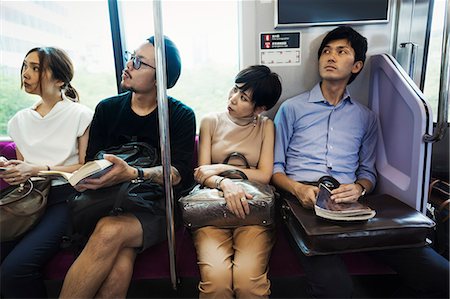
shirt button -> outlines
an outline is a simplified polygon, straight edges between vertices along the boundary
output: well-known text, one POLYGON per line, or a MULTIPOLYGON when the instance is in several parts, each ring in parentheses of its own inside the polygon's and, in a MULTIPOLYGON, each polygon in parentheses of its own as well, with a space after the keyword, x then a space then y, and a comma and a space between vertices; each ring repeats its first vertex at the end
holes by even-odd
POLYGON ((331 145, 328 147, 331 149, 333 149, 333 146, 331 145))
POLYGON ((331 127, 330 130, 333 131, 333 127, 331 127))

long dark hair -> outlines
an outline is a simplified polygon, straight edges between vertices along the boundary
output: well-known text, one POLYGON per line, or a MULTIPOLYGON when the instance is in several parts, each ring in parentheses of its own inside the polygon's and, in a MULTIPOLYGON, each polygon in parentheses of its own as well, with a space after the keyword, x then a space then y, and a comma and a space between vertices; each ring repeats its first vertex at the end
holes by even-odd
MULTIPOLYGON (((39 84, 42 91, 42 77, 46 69, 49 69, 52 73, 52 78, 64 82, 64 83, 61 89, 67 97, 71 100, 75 102, 79 102, 79 95, 75 88, 70 83, 73 78, 74 74, 74 68, 72 63, 69 57, 66 52, 61 49, 53 47, 37 47, 28 51, 25 57, 34 52, 38 53, 40 67, 39 68, 39 84)), ((21 72, 21 76, 23 75, 24 65, 22 65, 21 72)), ((21 89, 23 86, 23 82, 21 79, 21 89)))

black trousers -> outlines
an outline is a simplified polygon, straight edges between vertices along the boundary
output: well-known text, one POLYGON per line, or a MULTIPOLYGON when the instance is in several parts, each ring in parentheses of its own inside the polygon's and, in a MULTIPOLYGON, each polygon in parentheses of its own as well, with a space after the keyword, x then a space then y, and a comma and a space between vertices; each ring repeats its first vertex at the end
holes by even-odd
MULTIPOLYGON (((402 283, 395 295, 396 297, 411 298, 449 298, 449 261, 444 258, 428 246, 423 247, 386 250, 368 252, 369 255, 389 266, 399 274, 402 283)), ((308 291, 311 296, 315 298, 352 298, 353 288, 352 280, 342 259, 339 255, 314 256, 307 257, 300 252, 300 259, 305 272, 308 285, 308 291)))
POLYGON ((45 212, 39 223, 28 232, 21 239, 1 243, 1 264, 0 268, 1 286, 1 292, 2 298, 47 298, 47 293, 42 273, 42 269, 46 264, 60 249, 60 243, 69 223, 69 212, 66 200, 69 200, 75 196, 76 192, 70 185, 66 185, 53 187, 50 190, 47 207, 45 212))

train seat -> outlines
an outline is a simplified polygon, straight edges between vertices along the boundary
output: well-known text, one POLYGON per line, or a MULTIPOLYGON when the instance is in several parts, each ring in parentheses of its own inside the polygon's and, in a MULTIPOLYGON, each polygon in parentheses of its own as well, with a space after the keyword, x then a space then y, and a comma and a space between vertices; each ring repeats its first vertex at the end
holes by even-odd
MULTIPOLYGON (((279 221, 276 234, 276 242, 273 249, 269 265, 269 277, 274 278, 305 276, 297 255, 297 251, 290 246, 289 235, 281 221, 279 221)), ((133 275, 133 280, 151 279, 169 279, 170 275, 168 243, 165 241, 148 249, 137 257, 133 275)), ((196 259, 195 249, 189 231, 183 227, 176 228, 176 249, 175 247, 177 276, 187 278, 198 278, 200 277, 196 259)), ((352 275, 368 275, 389 274, 396 273, 385 265, 376 262, 363 253, 352 253, 350 254, 345 254, 343 258, 349 270, 352 275)), ((66 249, 62 249, 59 253, 54 256, 45 267, 44 272, 44 277, 48 280, 63 280, 70 266, 73 262, 75 258, 73 251, 66 249)), ((0 154, 10 159, 15 157, 15 145, 11 142, 0 142, 0 154)), ((6 183, 2 182, 4 188, 6 183)))

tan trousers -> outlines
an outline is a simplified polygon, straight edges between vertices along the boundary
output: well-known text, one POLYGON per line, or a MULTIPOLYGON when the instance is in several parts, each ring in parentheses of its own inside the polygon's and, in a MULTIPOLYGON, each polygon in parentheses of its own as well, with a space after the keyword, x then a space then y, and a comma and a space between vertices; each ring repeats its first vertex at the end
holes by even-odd
POLYGON ((270 282, 267 277, 269 256, 274 242, 273 229, 256 225, 254 226, 244 226, 234 229, 223 229, 211 226, 200 228, 193 232, 194 243, 196 248, 199 268, 201 276, 201 280, 199 284, 200 298, 244 298, 267 298, 270 294, 270 282))

